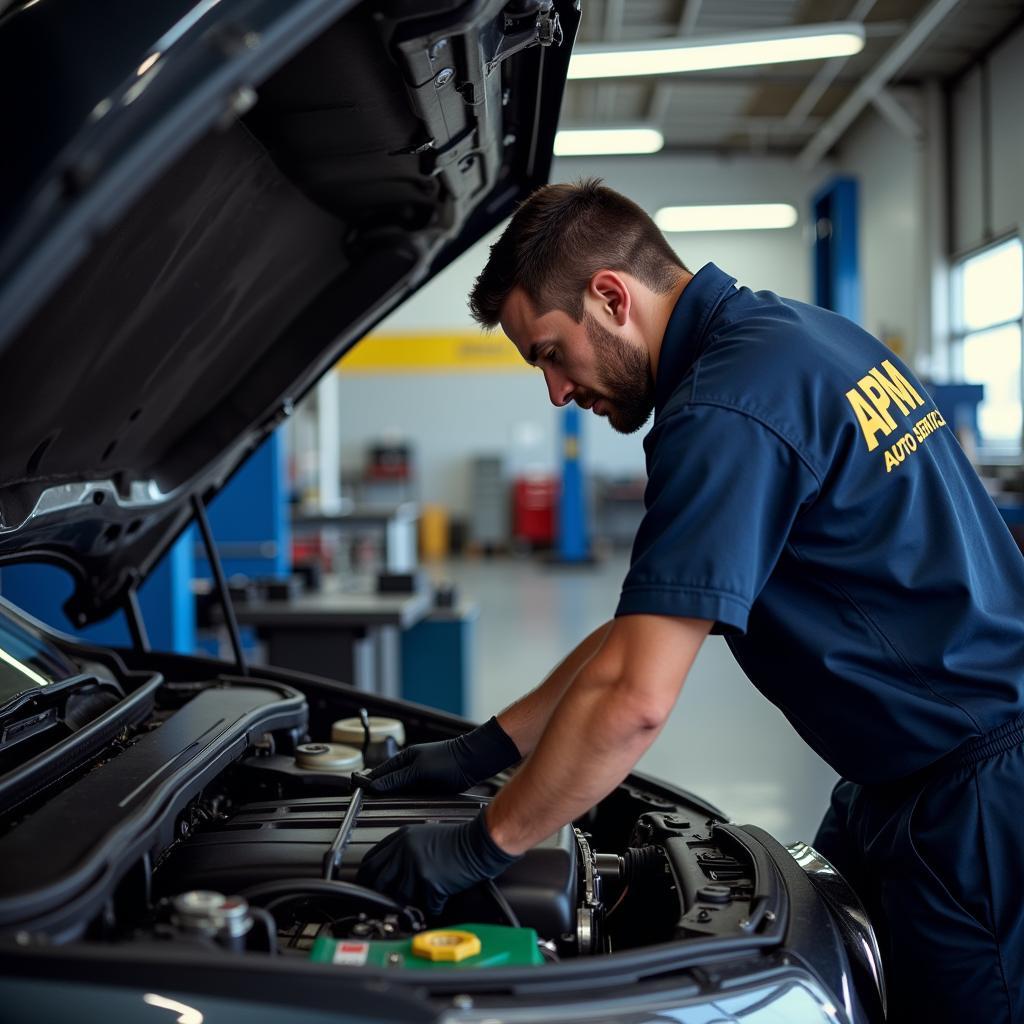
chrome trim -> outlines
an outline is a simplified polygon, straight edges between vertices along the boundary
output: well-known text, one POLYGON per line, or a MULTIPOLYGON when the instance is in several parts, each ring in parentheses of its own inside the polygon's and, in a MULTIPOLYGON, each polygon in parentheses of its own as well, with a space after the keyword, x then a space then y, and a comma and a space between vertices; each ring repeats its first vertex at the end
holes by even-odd
POLYGON ((41 493, 31 512, 19 523, 0 522, 0 534, 14 533, 42 517, 80 507, 87 507, 93 503, 108 502, 110 507, 116 507, 128 511, 145 511, 159 508, 183 492, 181 488, 170 494, 161 492, 155 480, 131 481, 129 497, 123 500, 112 480, 94 481, 62 484, 50 486, 41 493))

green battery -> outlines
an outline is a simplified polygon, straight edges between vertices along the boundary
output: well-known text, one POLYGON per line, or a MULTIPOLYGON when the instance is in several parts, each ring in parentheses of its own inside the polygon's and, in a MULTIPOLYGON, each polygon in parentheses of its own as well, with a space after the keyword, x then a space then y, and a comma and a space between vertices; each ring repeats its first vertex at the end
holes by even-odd
POLYGON ((411 969, 453 969, 535 965, 543 963, 534 929, 485 924, 460 924, 420 933, 412 938, 401 940, 361 940, 317 938, 309 955, 313 962, 348 966, 401 967, 411 969))

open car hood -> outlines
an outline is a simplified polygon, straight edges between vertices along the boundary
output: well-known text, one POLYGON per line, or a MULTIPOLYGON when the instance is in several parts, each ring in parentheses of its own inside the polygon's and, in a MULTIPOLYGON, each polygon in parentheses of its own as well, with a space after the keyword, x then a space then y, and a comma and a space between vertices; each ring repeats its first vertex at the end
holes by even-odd
POLYGON ((47 560, 69 568, 77 583, 66 610, 79 625, 105 617, 121 605, 191 521, 193 495, 207 502, 325 371, 373 325, 503 218, 547 177, 577 11, 568 0, 367 0, 202 0, 123 0, 106 4, 101 15, 88 5, 50 1, 9 5, 0 19, 0 82, 19 100, 0 212, 0 561, 47 560))

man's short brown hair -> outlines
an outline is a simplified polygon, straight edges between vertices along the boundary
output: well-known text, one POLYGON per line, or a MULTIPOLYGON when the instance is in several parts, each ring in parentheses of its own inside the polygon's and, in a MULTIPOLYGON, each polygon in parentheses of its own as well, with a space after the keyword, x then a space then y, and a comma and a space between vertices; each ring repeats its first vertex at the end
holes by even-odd
POLYGON ((542 186, 523 202, 492 249, 487 263, 475 283, 468 302, 474 319, 488 329, 498 325, 501 306, 514 287, 521 286, 540 313, 561 308, 577 322, 582 321, 584 294, 594 273, 603 269, 627 272, 657 293, 669 292, 686 269, 650 216, 631 200, 604 185, 598 177, 575 182, 542 186))

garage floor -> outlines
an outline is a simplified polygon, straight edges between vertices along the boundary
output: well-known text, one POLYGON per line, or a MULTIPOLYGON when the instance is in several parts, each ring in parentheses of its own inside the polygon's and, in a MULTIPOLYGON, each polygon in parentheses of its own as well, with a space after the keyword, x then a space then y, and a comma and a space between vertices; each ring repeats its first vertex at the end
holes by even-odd
MULTIPOLYGON (((776 709, 764 699, 739 671, 723 640, 712 636, 704 645, 671 720, 640 764, 641 769, 700 794, 719 806, 736 822, 760 824, 781 840, 812 839, 836 776, 803 742, 776 709)), ((434 575, 456 582, 461 598, 478 602, 476 687, 468 714, 477 720, 490 716, 534 686, 581 638, 612 615, 629 560, 621 554, 592 569, 550 569, 532 560, 485 559, 450 563, 434 575)))

